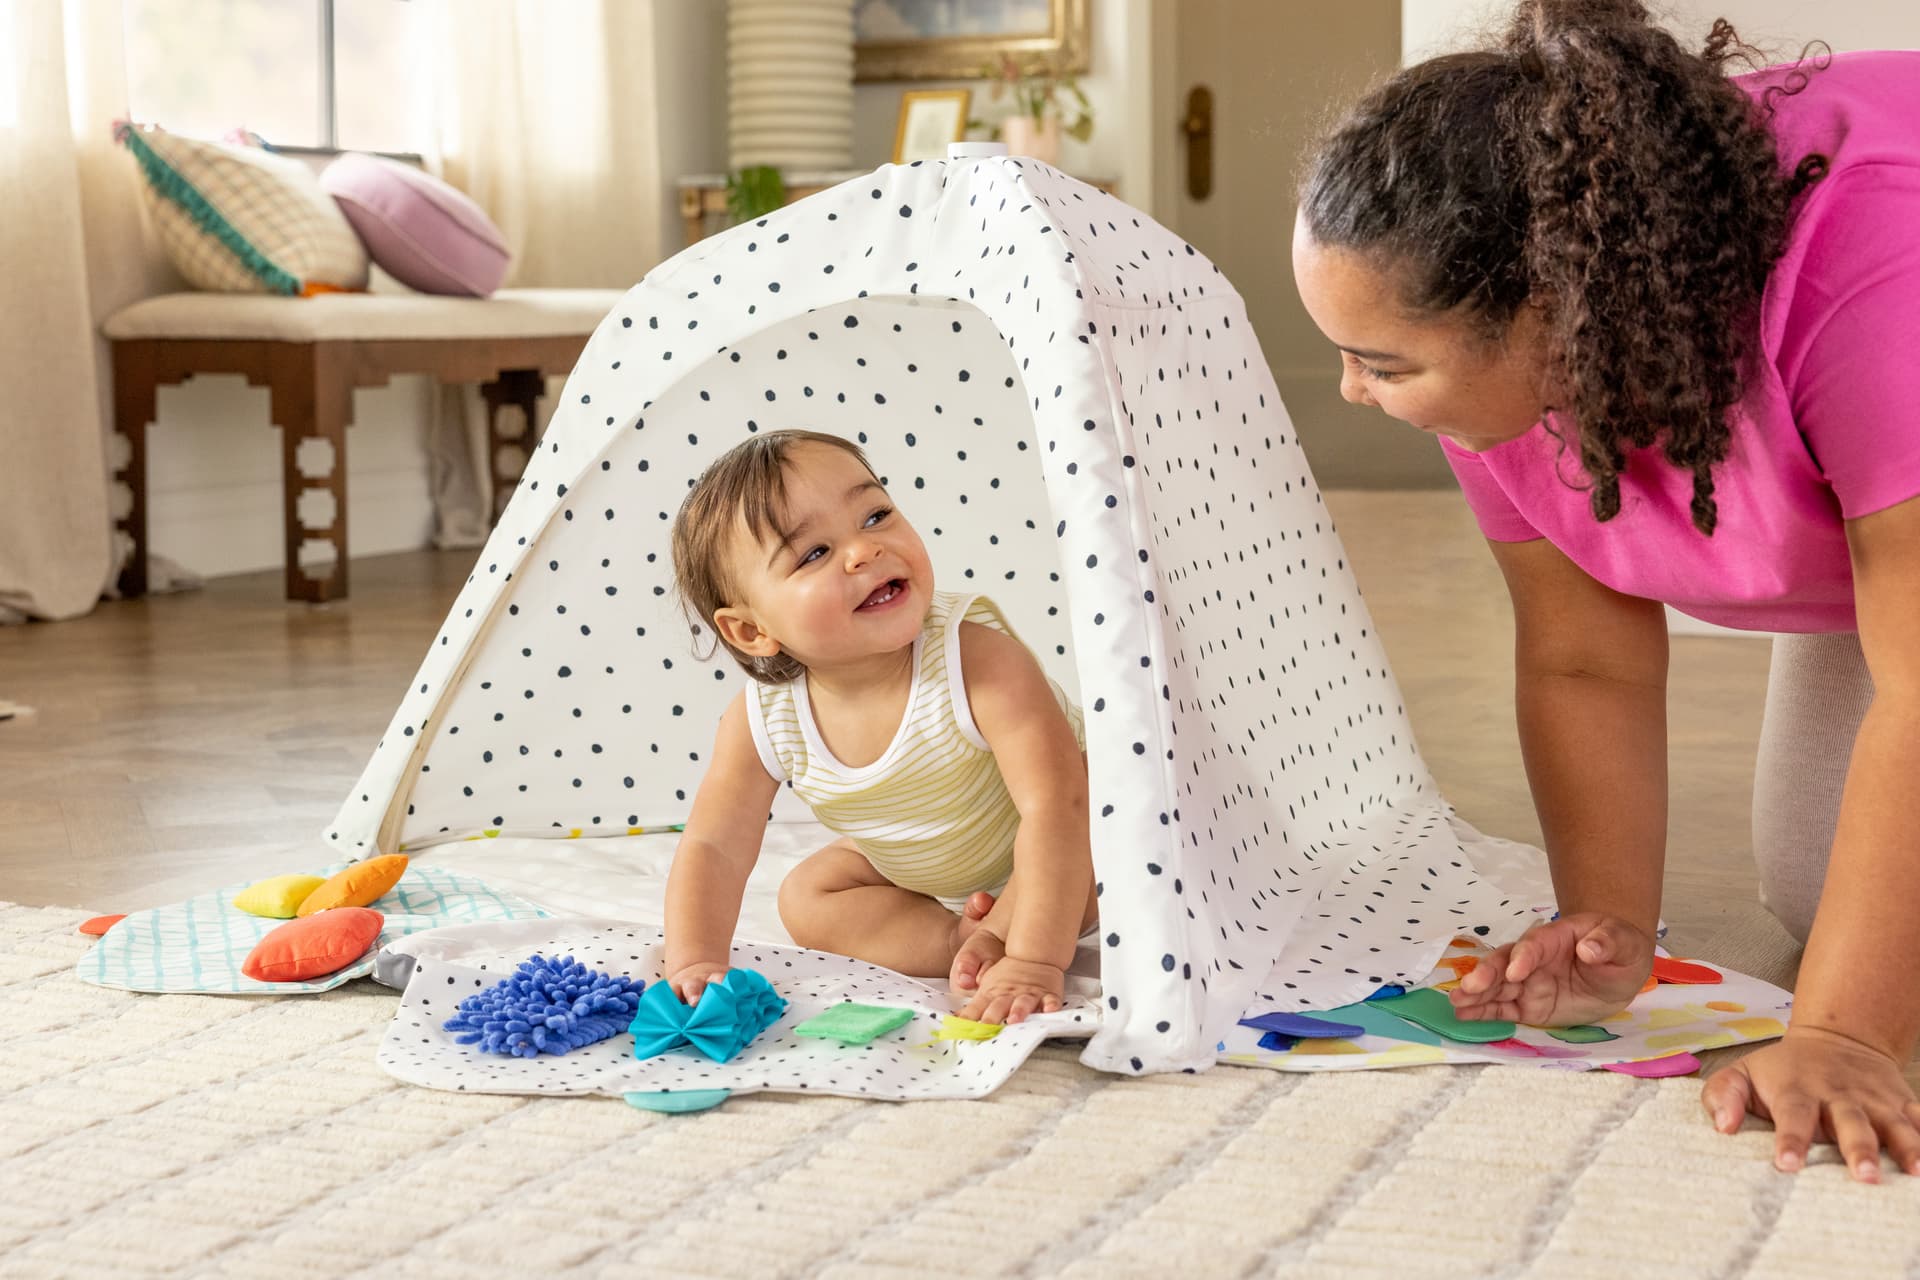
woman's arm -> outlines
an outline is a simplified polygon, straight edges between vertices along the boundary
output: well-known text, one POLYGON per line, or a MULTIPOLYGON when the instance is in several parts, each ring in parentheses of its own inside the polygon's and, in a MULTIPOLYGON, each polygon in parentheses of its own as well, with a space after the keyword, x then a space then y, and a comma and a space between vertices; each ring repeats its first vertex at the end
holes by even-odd
POLYGON ((1558 906, 1563 916, 1590 911, 1626 920, 1652 940, 1659 916, 1667 823, 1666 696, 1668 637, 1662 605, 1619 593, 1599 583, 1546 540, 1490 544, 1509 587, 1515 614, 1516 711, 1523 757, 1551 864, 1558 906))
POLYGON ((1916 804, 1920 804, 1920 497, 1848 522, 1859 636, 1874 685, 1874 699, 1857 733, 1817 913, 1797 983, 1793 1026, 1838 1032, 1904 1065, 1920 1036, 1920 839, 1915 836, 1916 804))
POLYGON ((1732 1133, 1750 1108, 1774 1122, 1776 1167, 1797 1171, 1816 1136, 1831 1136, 1855 1179, 1878 1182, 1882 1146, 1908 1174, 1920 1175, 1920 1104, 1903 1075, 1920 1033, 1920 843, 1913 834, 1920 780, 1920 497, 1847 522, 1859 636, 1875 686, 1873 702, 1857 730, 1818 908, 1796 986, 1791 1023, 1784 1037, 1713 1075, 1703 1090, 1703 1102, 1720 1130, 1732 1133))
POLYGON ((742 694, 736 695, 721 718, 712 757, 671 864, 666 891, 665 972, 685 1000, 697 1000, 703 980, 690 992, 682 988, 677 976, 694 965, 717 966, 723 973, 728 964, 731 940, 748 876, 756 863, 770 807, 780 784, 768 774, 752 739, 742 694))
POLYGON ((994 753, 999 771, 1020 815, 1009 894, 1014 914, 1005 939, 1008 958, 1066 969, 1071 965, 1093 881, 1088 818, 1087 778, 1081 749, 1043 671, 1031 653, 1016 638, 983 625, 962 623, 960 650, 968 701, 975 724, 994 753))
POLYGON ((1560 916, 1495 951, 1463 978, 1450 999, 1461 1018, 1498 1018, 1547 1025, 1589 1022, 1626 1006, 1650 972, 1661 895, 1667 806, 1665 715, 1667 636, 1663 609, 1653 602, 1624 595, 1601 585, 1544 540, 1492 544, 1513 600, 1516 622, 1516 709, 1523 756, 1549 856, 1560 916))

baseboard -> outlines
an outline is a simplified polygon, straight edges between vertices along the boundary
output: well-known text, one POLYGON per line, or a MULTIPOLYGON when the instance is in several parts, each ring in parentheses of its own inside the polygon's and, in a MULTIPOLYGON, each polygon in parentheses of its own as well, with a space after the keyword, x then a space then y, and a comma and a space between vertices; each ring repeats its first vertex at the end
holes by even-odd
MULTIPOLYGON (((280 487, 278 483, 208 487, 156 496, 150 511, 149 532, 151 548, 203 576, 212 577, 277 568, 283 566, 283 508, 280 487)), ((430 542, 433 516, 424 464, 418 469, 349 474, 348 531, 350 554, 355 557, 422 548, 430 542)))

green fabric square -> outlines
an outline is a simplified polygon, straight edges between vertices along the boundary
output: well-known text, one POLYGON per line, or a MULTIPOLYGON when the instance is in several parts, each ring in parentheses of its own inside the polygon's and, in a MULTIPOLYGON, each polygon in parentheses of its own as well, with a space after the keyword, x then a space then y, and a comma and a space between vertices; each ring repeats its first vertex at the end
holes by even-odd
POLYGON ((865 1005, 853 1003, 841 1003, 793 1028, 795 1035, 837 1040, 849 1045, 864 1044, 909 1022, 914 1016, 912 1009, 865 1005))

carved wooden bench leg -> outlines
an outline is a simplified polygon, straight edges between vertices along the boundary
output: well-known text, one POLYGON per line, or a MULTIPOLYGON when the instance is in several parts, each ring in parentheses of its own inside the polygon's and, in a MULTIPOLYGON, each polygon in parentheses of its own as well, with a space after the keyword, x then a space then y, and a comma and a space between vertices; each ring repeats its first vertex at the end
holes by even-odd
POLYGON ((495 524, 510 498, 536 443, 537 403, 545 387, 545 378, 538 369, 503 370, 495 380, 481 385, 480 391, 487 408, 488 453, 493 490, 491 522, 495 524), (521 424, 517 435, 503 436, 500 432, 500 411, 509 404, 521 410, 521 424), (509 466, 509 456, 516 451, 521 459, 518 466, 509 466))
POLYGON ((282 434, 287 599, 316 602, 345 598, 348 593, 347 484, 346 429, 351 419, 352 385, 346 355, 333 344, 274 343, 268 360, 271 413, 282 434), (301 520, 300 499, 305 492, 318 489, 332 494, 334 511, 331 525, 309 527, 301 520), (300 564, 301 547, 311 538, 330 542, 334 558, 329 572, 322 578, 309 577, 300 564), (331 450, 330 470, 310 479, 299 465, 300 445, 311 438, 325 441, 331 450))
POLYGON ((115 430, 127 440, 128 453, 124 464, 115 471, 113 479, 127 487, 131 501, 125 514, 115 520, 115 526, 131 540, 131 551, 118 577, 118 589, 124 598, 143 596, 148 588, 148 542, 146 480, 146 432, 155 419, 158 378, 151 345, 143 342, 113 343, 115 430))

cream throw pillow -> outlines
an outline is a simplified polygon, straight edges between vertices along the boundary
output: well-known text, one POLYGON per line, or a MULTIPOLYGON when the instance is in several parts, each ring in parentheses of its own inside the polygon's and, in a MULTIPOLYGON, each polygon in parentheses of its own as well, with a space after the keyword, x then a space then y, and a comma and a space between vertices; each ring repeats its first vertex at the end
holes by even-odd
POLYGON ((200 290, 298 295, 365 288, 369 272, 365 249, 335 203, 305 164, 261 150, 181 137, 152 126, 137 128, 124 122, 115 133, 141 166, 148 206, 168 254, 187 281, 200 290))

